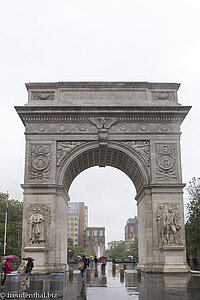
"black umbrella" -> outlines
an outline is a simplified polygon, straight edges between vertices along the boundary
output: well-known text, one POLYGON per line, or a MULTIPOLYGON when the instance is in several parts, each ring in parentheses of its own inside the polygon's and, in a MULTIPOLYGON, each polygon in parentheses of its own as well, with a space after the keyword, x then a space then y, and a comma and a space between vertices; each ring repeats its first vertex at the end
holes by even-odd
POLYGON ((22 260, 29 261, 30 260, 34 261, 35 260, 31 257, 25 257, 27 258, 22 258, 22 260))

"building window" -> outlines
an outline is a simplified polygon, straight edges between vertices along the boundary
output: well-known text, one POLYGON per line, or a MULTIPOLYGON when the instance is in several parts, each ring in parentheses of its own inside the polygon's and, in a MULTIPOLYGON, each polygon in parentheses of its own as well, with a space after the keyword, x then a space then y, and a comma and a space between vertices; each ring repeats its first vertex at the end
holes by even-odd
POLYGON ((98 236, 98 231, 96 230, 94 230, 94 236, 98 236))
POLYGON ((88 229, 86 232, 87 237, 88 236, 90 236, 90 231, 88 229))
POLYGON ((134 232, 134 226, 132 224, 130 227, 130 232, 134 232))
POLYGON ((103 230, 100 230, 99 232, 99 236, 104 236, 104 234, 103 230))

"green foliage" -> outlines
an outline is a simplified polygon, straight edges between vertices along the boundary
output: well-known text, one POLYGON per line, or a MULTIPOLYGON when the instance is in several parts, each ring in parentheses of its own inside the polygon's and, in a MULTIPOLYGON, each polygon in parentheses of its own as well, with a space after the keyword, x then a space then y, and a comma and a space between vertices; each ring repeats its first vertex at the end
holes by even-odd
POLYGON ((187 217, 188 217, 185 228, 186 233, 186 237, 187 255, 192 256, 196 255, 200 255, 200 179, 197 179, 194 177, 187 188, 187 190, 190 202, 187 205, 187 217))
POLYGON ((82 247, 84 246, 79 246, 73 245, 73 239, 69 238, 68 239, 68 251, 67 249, 68 255, 68 260, 71 260, 75 254, 81 253, 85 253, 89 256, 91 255, 95 255, 95 253, 91 252, 86 248, 82 247))
MULTIPOLYGON (((23 203, 17 200, 8 200, 8 208, 7 229, 7 236, 6 255, 12 254, 15 255, 19 256, 21 251, 22 229, 23 206, 23 203), (19 233, 19 248, 18 245, 18 231, 19 233)), ((0 208, 1 206, 0 213, 0 239, 1 245, 0 249, 1 255, 3 255, 4 239, 5 226, 6 204, 6 194, 4 193, 0 193, 0 208)))
POLYGON ((108 250, 105 251, 105 255, 110 258, 114 258, 113 257, 116 259, 121 258, 128 258, 129 255, 133 256, 136 261, 138 261, 138 238, 136 235, 134 241, 129 245, 131 246, 125 246, 125 244, 122 244, 115 247, 114 249, 108 250))
POLYGON ((138 257, 138 236, 136 235, 133 242, 131 244, 129 248, 130 250, 130 256, 131 254, 134 258, 136 262, 137 261, 139 260, 138 257))

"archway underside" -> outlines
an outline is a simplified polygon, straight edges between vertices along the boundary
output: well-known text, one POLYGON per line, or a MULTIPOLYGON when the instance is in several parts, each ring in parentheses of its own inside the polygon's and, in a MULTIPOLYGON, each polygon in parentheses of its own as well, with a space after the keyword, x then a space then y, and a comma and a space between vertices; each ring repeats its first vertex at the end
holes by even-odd
POLYGON ((76 156, 69 164, 65 172, 63 182, 64 186, 68 191, 72 182, 76 176, 86 169, 92 167, 97 166, 102 167, 109 166, 114 167, 124 172, 131 180, 135 186, 137 193, 141 189, 144 184, 146 184, 144 176, 140 168, 135 160, 131 157, 125 153, 119 150, 105 147, 101 147, 99 148, 91 149, 84 152, 76 156))

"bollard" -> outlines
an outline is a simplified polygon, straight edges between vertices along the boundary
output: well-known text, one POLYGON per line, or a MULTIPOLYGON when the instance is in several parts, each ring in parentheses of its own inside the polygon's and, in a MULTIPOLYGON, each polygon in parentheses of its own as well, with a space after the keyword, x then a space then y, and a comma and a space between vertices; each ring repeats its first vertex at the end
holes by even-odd
MULTIPOLYGON (((64 274, 62 273, 51 273, 50 276, 50 292, 54 294, 51 296, 55 295, 57 297, 62 297, 63 295, 63 286, 64 274)), ((73 275, 73 272, 72 273, 73 275)))
POLYGON ((5 289, 5 291, 6 293, 19 294, 20 290, 20 286, 21 274, 15 273, 9 273, 11 274, 6 274, 5 289))
POLYGON ((112 264, 112 275, 115 276, 116 274, 116 265, 114 264, 112 264))
POLYGON ((141 276, 141 269, 137 269, 137 275, 139 279, 141 276))
POLYGON ((123 265, 124 270, 126 270, 126 264, 123 265))
POLYGON ((87 281, 90 281, 90 268, 88 267, 86 271, 86 275, 87 281))
POLYGON ((73 268, 70 268, 69 271, 69 280, 73 280, 73 268))
POLYGON ((30 292, 43 292, 43 274, 31 274, 30 277, 30 292))
POLYGON ((120 270, 120 282, 124 282, 124 269, 122 267, 120 270))

